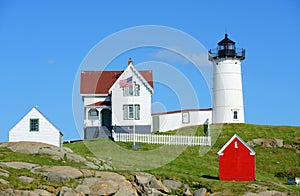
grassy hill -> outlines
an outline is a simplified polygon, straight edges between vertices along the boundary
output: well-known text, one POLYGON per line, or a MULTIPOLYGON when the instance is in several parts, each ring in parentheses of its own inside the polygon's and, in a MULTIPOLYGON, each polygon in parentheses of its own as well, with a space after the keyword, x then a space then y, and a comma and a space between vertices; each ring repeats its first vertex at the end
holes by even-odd
MULTIPOLYGON (((287 178, 294 176, 300 177, 300 127, 282 126, 268 126, 244 124, 229 124, 223 126, 220 132, 216 131, 217 127, 211 126, 211 134, 214 138, 212 147, 200 147, 196 146, 192 147, 155 145, 140 144, 143 148, 134 150, 131 147, 132 143, 115 143, 107 139, 99 139, 83 142, 64 144, 64 147, 69 147, 76 153, 86 157, 98 156, 107 162, 111 162, 117 172, 125 176, 129 180, 134 179, 131 171, 144 171, 153 174, 161 180, 168 179, 176 179, 189 184, 194 191, 201 187, 205 187, 211 192, 221 192, 228 195, 240 195, 248 191, 253 192, 260 192, 263 190, 275 190, 288 193, 292 195, 299 195, 300 190, 300 186, 292 186, 287 184, 287 178), (256 138, 271 138, 282 139, 285 147, 268 148, 257 146, 253 147, 256 152, 256 174, 257 180, 253 182, 244 182, 218 181, 218 158, 217 153, 221 147, 236 133, 247 142, 256 138), (124 168, 126 170, 116 170, 124 168)), ((11 173, 9 177, 1 177, 10 182, 7 186, 0 183, 0 190, 8 187, 18 189, 32 189, 46 185, 49 187, 59 187, 62 185, 51 182, 48 182, 45 177, 32 173, 25 169, 19 170, 8 168, 4 168, 11 173), (32 177, 37 179, 34 183, 28 184, 21 183, 17 178, 22 175, 32 177)), ((53 160, 49 155, 43 154, 23 154, 14 152, 6 148, 0 148, 0 162, 19 161, 51 166, 58 165, 67 165, 79 168, 85 168, 85 164, 67 161, 67 159, 53 160)), ((199 135, 203 135, 203 126, 197 127, 187 127, 167 133, 170 134, 190 135, 191 133, 199 135)), ((76 187, 79 182, 72 180, 66 184, 70 187, 76 187)), ((176 194, 181 195, 184 190, 178 190, 176 194)))
MULTIPOLYGON (((136 150, 131 150, 132 143, 120 143, 112 146, 109 141, 102 139, 91 142, 86 142, 67 144, 66 146, 70 148, 75 152, 79 154, 92 156, 96 155, 104 159, 110 158, 114 164, 118 167, 129 165, 131 160, 133 160, 137 170, 153 163, 153 169, 147 170, 147 172, 151 173, 162 179, 168 178, 171 179, 177 179, 187 183, 194 188, 204 187, 213 192, 217 192, 221 191, 230 194, 236 194, 248 191, 257 192, 259 188, 254 188, 248 185, 255 184, 259 187, 269 190, 276 190, 296 195, 300 193, 300 187, 287 185, 287 177, 300 176, 300 155, 299 151, 300 137, 300 127, 282 126, 270 126, 243 124, 229 124, 223 126, 221 132, 216 135, 216 143, 209 149, 203 149, 203 147, 188 147, 181 153, 182 147, 154 145, 141 144, 143 148, 136 150), (282 139, 284 144, 289 146, 278 148, 265 148, 261 146, 255 146, 256 156, 256 176, 257 180, 254 182, 230 182, 218 180, 218 158, 217 153, 221 147, 236 133, 247 142, 248 141, 257 138, 265 138, 282 139), (168 163, 166 163, 171 160, 162 160, 161 157, 167 157, 167 153, 175 153, 177 158, 168 163), (150 158, 142 154, 148 154, 153 151, 150 158), (155 168, 155 164, 161 164, 161 167, 155 168), (201 153, 201 150, 207 151, 207 153, 201 153), (154 163, 159 159, 161 163, 154 163), (160 151, 161 148, 165 148, 163 152, 160 151), (136 155, 141 158, 136 160, 136 155), (128 153, 124 154, 125 149, 128 153)), ((174 134, 177 132, 188 133, 192 127, 188 127, 169 133, 174 134)), ((201 134, 203 131, 201 126, 197 127, 197 134, 201 134)), ((130 176, 130 171, 122 171, 123 174, 130 176)), ((214 135, 214 129, 212 126, 210 134, 214 135)))

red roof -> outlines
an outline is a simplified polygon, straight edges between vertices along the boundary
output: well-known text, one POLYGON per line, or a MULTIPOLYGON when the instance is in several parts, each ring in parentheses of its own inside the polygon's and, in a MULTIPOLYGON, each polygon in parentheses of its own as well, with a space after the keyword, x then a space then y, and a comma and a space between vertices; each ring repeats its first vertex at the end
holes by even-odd
POLYGON ((188 109, 180 110, 165 112, 152 114, 152 116, 162 115, 169 114, 179 113, 188 112, 204 111, 212 111, 212 108, 203 108, 201 109, 188 109))
POLYGON ((87 105, 90 106, 111 106, 111 102, 109 101, 102 101, 104 102, 100 101, 92 104, 87 105))
MULTIPOLYGON (((83 71, 82 70, 81 75, 80 94, 108 94, 108 92, 112 85, 113 85, 123 72, 124 71, 83 71)), ((139 71, 139 72, 149 84, 153 89, 153 82, 152 73, 151 69, 146 71, 139 71)))

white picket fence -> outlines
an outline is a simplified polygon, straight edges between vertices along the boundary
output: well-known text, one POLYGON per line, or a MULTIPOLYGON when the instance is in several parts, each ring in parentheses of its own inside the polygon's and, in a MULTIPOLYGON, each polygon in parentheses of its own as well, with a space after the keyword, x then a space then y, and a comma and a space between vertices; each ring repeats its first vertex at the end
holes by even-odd
POLYGON ((173 145, 177 145, 198 146, 211 146, 211 137, 209 136, 192 136, 172 135, 167 135, 147 134, 138 134, 120 133, 116 133, 112 130, 112 137, 115 142, 132 142, 152 144, 158 144, 173 145))

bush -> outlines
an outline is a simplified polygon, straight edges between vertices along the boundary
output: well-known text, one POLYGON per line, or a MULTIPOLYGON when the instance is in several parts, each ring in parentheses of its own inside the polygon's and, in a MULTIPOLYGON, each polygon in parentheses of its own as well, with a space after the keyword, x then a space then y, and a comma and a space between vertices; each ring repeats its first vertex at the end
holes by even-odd
POLYGON ((300 168, 298 167, 291 167, 283 171, 275 173, 275 177, 282 178, 292 178, 299 177, 300 175, 300 168))

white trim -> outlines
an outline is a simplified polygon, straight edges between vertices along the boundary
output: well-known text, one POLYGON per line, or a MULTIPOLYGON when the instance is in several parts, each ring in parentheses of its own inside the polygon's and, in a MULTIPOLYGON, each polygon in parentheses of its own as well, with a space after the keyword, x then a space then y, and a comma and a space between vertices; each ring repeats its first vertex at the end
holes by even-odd
POLYGON ((244 141, 236 134, 221 148, 221 150, 217 153, 219 156, 223 156, 224 154, 223 152, 234 139, 236 138, 246 147, 247 147, 250 152, 250 155, 255 155, 255 151, 244 141))
POLYGON ((130 67, 134 73, 138 76, 139 76, 141 77, 137 77, 142 80, 142 82, 150 92, 152 95, 154 91, 154 90, 146 80, 139 72, 139 71, 135 69, 135 67, 131 64, 130 63, 131 67, 130 67))
POLYGON ((133 72, 133 73, 137 75, 140 80, 142 80, 142 82, 150 92, 152 95, 154 91, 153 89, 143 76, 139 73, 139 71, 135 69, 135 68, 132 64, 131 62, 128 66, 119 77, 115 82, 110 88, 108 92, 109 92, 110 95, 111 93, 113 88, 118 84, 122 77, 122 75, 124 75, 127 71, 131 69, 133 72))
POLYGON ((102 109, 108 109, 106 108, 111 109, 111 106, 84 106, 85 108, 89 108, 102 109))

